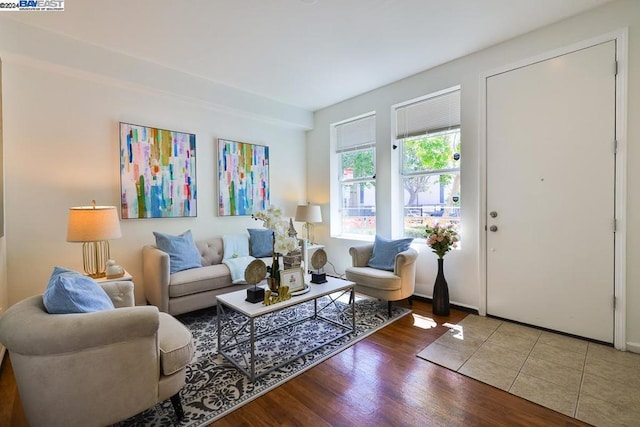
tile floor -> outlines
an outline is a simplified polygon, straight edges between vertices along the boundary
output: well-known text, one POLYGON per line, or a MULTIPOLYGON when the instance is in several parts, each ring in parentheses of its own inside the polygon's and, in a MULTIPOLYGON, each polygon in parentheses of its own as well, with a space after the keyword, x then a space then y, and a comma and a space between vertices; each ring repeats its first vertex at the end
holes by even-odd
POLYGON ((613 348, 570 337, 491 318, 469 315, 456 325, 447 325, 451 330, 423 350, 418 356, 541 405, 596 426, 640 426, 640 354, 618 351, 613 348))

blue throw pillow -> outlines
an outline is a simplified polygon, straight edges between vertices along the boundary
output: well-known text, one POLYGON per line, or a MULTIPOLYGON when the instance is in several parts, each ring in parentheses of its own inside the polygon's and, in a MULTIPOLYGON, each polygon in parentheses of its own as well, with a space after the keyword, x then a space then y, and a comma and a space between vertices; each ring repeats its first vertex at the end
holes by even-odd
POLYGON ((193 240, 191 230, 187 231, 178 236, 170 235, 158 232, 153 232, 156 240, 156 245, 160 250, 169 254, 170 260, 170 274, 181 271, 202 266, 201 256, 193 240))
POLYGON ((373 249, 373 253, 368 263, 369 267, 375 268, 383 270, 393 271, 395 266, 395 256, 399 253, 404 251, 409 248, 413 238, 406 238, 395 240, 388 240, 376 235, 373 249))
POLYGON ((273 231, 268 229, 260 228, 262 229, 247 229, 249 233, 250 237, 251 255, 256 258, 269 257, 273 255, 273 231))
POLYGON ((114 309, 114 305, 107 294, 95 280, 78 272, 59 267, 55 267, 51 275, 43 296, 43 303, 48 313, 53 314, 86 313, 114 309))

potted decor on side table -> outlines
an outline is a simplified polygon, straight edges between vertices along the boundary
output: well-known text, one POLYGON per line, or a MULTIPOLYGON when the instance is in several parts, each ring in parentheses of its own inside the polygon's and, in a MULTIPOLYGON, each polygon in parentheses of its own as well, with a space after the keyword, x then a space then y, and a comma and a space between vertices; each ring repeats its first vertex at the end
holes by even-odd
POLYGON ((450 310, 448 285, 444 276, 443 267, 444 255, 453 248, 457 248, 458 234, 455 224, 451 223, 445 226, 436 223, 432 225, 427 225, 424 236, 427 240, 427 243, 438 256, 438 271, 434 285, 432 301, 432 312, 437 315, 449 315, 450 310))

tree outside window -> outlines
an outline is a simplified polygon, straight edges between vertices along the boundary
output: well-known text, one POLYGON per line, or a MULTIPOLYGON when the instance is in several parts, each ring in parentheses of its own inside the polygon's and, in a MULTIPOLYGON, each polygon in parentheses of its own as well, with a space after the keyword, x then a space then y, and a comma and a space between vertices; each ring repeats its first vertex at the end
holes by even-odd
POLYGON ((332 226, 332 235, 337 236, 356 238, 375 235, 376 229, 376 183, 375 179, 376 161, 375 156, 376 118, 375 113, 370 113, 343 121, 332 126, 336 150, 332 162, 338 169, 333 169, 337 175, 337 186, 332 187, 332 202, 336 208, 333 212, 338 220, 332 226))
POLYGON ((375 160, 374 147, 341 153, 342 176, 341 181, 341 188, 342 202, 341 206, 342 230, 342 235, 374 235, 376 229, 375 206, 375 160))
POLYGON ((404 199, 404 235, 412 237, 423 237, 425 226, 437 222, 443 225, 460 222, 460 172, 459 163, 461 146, 459 126, 456 128, 402 140, 402 168, 404 199))

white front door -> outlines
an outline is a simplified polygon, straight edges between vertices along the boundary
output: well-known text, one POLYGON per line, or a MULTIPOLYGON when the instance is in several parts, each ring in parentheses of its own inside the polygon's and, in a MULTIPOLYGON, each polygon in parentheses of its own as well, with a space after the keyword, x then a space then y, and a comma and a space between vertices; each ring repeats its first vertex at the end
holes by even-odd
POLYGON ((487 233, 486 238, 487 314, 611 343, 614 331, 614 263, 615 173, 615 41, 610 41, 488 77, 486 82, 487 180, 487 233))

